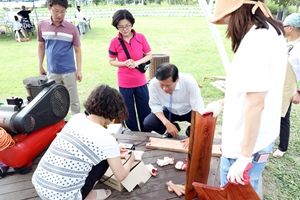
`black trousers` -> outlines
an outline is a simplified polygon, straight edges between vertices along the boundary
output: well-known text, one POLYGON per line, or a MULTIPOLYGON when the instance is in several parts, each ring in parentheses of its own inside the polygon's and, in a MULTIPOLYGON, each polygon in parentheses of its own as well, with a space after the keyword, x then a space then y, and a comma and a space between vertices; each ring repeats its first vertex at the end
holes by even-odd
POLYGON ((93 188, 96 182, 100 180, 107 170, 109 166, 107 160, 102 160, 98 165, 94 166, 93 167, 85 181, 85 185, 81 188, 82 199, 85 199, 90 192, 93 188))
MULTIPOLYGON (((160 134, 164 134, 166 130, 166 128, 162 122, 157 118, 155 114, 151 113, 144 119, 144 126, 147 130, 154 131, 160 134)), ((176 115, 172 113, 171 116, 171 122, 178 121, 184 121, 191 122, 191 117, 192 111, 190 111, 190 112, 184 115, 176 115)), ((169 118, 169 113, 170 113, 168 109, 164 107, 163 112, 165 117, 168 118, 169 118)))
POLYGON ((290 117, 291 107, 292 103, 290 103, 289 107, 285 116, 286 117, 281 117, 280 135, 280 141, 278 147, 279 150, 284 152, 287 151, 289 142, 290 130, 290 117))

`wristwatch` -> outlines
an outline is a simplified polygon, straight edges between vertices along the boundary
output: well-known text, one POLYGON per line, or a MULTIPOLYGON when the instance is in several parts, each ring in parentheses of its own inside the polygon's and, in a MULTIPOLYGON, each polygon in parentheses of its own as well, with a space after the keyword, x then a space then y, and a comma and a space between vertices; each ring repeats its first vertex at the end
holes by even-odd
POLYGON ((297 90, 297 91, 300 96, 300 89, 297 90))

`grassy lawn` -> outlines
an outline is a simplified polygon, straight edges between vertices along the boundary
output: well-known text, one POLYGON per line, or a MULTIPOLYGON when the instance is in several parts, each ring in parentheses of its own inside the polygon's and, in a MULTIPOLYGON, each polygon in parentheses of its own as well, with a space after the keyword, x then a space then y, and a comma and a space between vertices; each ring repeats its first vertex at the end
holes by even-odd
MULTIPOLYGON (((224 76, 225 72, 214 40, 206 21, 204 17, 136 17, 136 23, 133 27, 139 32, 144 33, 152 49, 152 53, 162 53, 170 55, 170 62, 176 65, 180 71, 192 74, 203 87, 201 91, 206 104, 212 101, 223 97, 224 93, 212 86, 209 81, 202 81, 203 77, 216 76, 224 76)), ((83 66, 83 81, 78 84, 81 103, 82 104, 93 88, 100 84, 107 84, 117 88, 117 83, 116 68, 109 65, 108 60, 108 48, 111 38, 116 36, 117 30, 111 25, 111 19, 107 18, 96 18, 91 21, 92 31, 85 34, 82 40, 83 66)), ((0 89, 0 102, 6 102, 6 98, 13 96, 18 96, 24 99, 28 96, 22 81, 26 78, 33 76, 39 76, 38 71, 37 44, 36 37, 32 37, 31 41, 22 43, 18 43, 13 40, 11 35, 0 35, 0 78, 1 82, 0 89)), ((291 116, 292 120, 291 125, 292 126, 289 150, 282 159, 275 159, 271 157, 263 176, 264 180, 263 185, 264 199, 300 199, 300 163, 300 133, 299 129, 300 123, 299 119, 300 111, 299 106, 293 106, 291 116)), ((230 59, 233 53, 230 50, 230 41, 224 39, 224 34, 226 27, 220 25, 219 29, 230 59)), ((221 124, 222 115, 220 116, 217 123, 221 124)), ((278 141, 275 146, 277 147, 278 141)))

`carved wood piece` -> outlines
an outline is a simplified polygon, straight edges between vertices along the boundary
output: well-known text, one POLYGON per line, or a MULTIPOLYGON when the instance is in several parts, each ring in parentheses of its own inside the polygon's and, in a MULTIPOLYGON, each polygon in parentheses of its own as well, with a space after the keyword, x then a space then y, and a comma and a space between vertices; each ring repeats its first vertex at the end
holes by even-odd
POLYGON ((250 199, 253 200, 257 200, 261 199, 259 197, 251 185, 252 184, 244 185, 239 185, 241 184, 236 185, 231 183, 229 183, 223 187, 219 187, 211 186, 205 184, 194 182, 193 185, 198 194, 198 199, 205 200, 210 200, 214 199, 219 200, 246 200, 250 199))
POLYGON ((180 196, 185 195, 185 186, 180 184, 175 184, 171 181, 168 181, 166 184, 168 188, 168 191, 171 192, 175 192, 175 193, 178 197, 182 197, 180 196))
POLYGON ((189 200, 197 198, 197 193, 192 184, 194 182, 207 183, 210 167, 210 163, 212 151, 212 146, 214 135, 215 125, 217 118, 213 118, 211 114, 205 115, 201 115, 197 112, 193 111, 192 115, 190 133, 190 137, 188 153, 188 160, 186 176, 186 180, 185 199, 189 200))

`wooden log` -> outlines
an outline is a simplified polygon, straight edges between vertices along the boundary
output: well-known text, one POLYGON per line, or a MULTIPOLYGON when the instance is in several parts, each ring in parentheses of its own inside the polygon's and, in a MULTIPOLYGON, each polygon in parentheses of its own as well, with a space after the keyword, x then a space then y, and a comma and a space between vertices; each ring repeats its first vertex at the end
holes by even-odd
POLYGON ((149 79, 153 79, 151 78, 155 77, 156 71, 158 66, 163 63, 168 62, 170 61, 168 60, 170 60, 168 55, 166 54, 152 54, 151 65, 150 63, 149 70, 149 79))
POLYGON ((210 163, 212 151, 212 146, 214 135, 215 128, 215 124, 217 119, 212 117, 212 113, 207 115, 201 115, 197 112, 193 111, 192 115, 191 124, 189 145, 188 154, 188 160, 186 178, 185 199, 189 200, 197 198, 197 193, 192 184, 193 182, 197 182, 206 184, 208 179, 210 167, 210 163))

